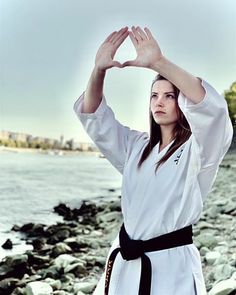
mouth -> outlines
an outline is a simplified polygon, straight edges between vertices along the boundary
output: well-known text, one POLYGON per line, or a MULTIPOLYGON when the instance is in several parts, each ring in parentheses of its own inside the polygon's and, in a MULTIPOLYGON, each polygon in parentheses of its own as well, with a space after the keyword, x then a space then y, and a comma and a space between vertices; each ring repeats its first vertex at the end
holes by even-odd
POLYGON ((166 114, 165 112, 157 111, 153 114, 157 115, 161 115, 166 114))

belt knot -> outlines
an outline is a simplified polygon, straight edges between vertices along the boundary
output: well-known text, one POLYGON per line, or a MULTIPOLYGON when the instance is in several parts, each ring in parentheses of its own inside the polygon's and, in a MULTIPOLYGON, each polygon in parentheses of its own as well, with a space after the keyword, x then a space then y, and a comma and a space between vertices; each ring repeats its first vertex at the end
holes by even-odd
POLYGON ((132 240, 128 235, 124 227, 124 224, 123 224, 120 231, 120 252, 123 258, 124 259, 128 261, 130 260, 134 260, 140 257, 144 254, 144 241, 140 240, 132 240))

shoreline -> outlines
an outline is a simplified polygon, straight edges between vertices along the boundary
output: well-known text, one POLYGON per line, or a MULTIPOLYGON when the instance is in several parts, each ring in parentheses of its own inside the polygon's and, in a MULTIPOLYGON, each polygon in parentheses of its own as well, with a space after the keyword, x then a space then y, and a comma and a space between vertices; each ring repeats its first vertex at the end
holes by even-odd
POLYGON ((0 153, 3 152, 22 153, 41 154, 45 154, 62 156, 73 155, 86 155, 99 156, 101 153, 98 151, 81 151, 63 150, 56 150, 50 149, 46 150, 29 148, 20 148, 10 147, 0 146, 0 153))
MULTIPOLYGON (((64 154, 62 155, 75 155, 79 154, 79 155, 83 154, 96 155, 101 155, 101 152, 99 151, 84 151, 66 150, 58 149, 60 150, 47 149, 47 150, 31 148, 22 148, 10 147, 0 146, 0 152, 5 152, 24 153, 33 153, 46 154, 50 154, 50 152, 57 154, 55 155, 60 155, 60 152, 64 154)), ((227 151, 226 156, 229 155, 235 155, 236 153, 236 147, 233 147, 227 151)))

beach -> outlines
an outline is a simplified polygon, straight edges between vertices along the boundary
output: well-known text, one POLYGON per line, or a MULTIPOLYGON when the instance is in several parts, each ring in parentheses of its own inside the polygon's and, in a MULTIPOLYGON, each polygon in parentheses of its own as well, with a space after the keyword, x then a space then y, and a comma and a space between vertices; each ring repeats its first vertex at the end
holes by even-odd
MULTIPOLYGON (((36 290, 42 290, 43 294, 55 294, 62 295, 73 294, 80 295, 92 293, 104 269, 108 250, 122 223, 122 216, 120 206, 120 196, 117 187, 106 186, 106 196, 102 195, 90 199, 84 198, 79 207, 62 204, 58 204, 51 210, 54 215, 60 217, 60 221, 50 225, 32 222, 13 226, 12 231, 21 234, 27 245, 32 247, 26 252, 5 257, 0 264, 0 294, 35 294, 36 290)), ((198 223, 193 225, 194 243, 200 252, 204 276, 207 289, 209 295, 232 295, 236 293, 236 196, 236 154, 232 152, 227 154, 220 167, 214 186, 205 203, 203 212, 198 223)), ((10 247, 10 240, 6 246, 10 247)))

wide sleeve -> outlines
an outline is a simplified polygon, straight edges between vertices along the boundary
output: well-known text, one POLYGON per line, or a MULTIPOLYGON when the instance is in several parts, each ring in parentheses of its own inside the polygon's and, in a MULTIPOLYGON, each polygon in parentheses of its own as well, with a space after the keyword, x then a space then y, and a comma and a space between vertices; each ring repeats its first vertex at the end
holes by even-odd
POLYGON ((217 92, 211 85, 204 80, 199 78, 203 87, 205 90, 205 95, 202 101, 196 104, 193 103, 189 98, 185 97, 183 93, 180 92, 178 99, 178 103, 180 108, 184 114, 190 126, 196 151, 199 156, 200 164, 200 169, 204 169, 209 167, 217 167, 223 158, 229 148, 232 141, 233 133, 233 127, 229 116, 227 103, 224 97, 217 92))
POLYGON ((100 151, 115 168, 122 174, 127 157, 130 152, 134 143, 140 139, 144 134, 144 132, 133 130, 128 127, 123 125, 116 119, 113 111, 107 104, 104 94, 100 103, 95 112, 91 113, 83 113, 84 91, 74 105, 74 110, 83 126, 85 130, 100 151))

